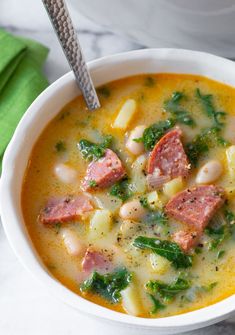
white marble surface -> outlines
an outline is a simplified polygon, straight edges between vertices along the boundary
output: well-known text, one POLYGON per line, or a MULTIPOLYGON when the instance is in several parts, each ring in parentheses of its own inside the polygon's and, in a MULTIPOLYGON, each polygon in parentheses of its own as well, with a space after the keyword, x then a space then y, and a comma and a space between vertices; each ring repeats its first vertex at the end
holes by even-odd
MULTIPOLYGON (((112 326, 105 325, 101 322, 93 321, 84 316, 79 314, 74 310, 52 297, 23 267, 15 256, 8 243, 0 223, 0 334, 5 335, 49 335, 54 334, 61 335, 65 335, 83 334, 90 335, 94 334, 99 335, 113 334, 117 333, 117 329, 112 326)), ((50 25, 43 7, 41 1, 23 0, 0 0, 0 27, 3 27, 14 33, 33 38, 47 45, 51 50, 45 68, 46 73, 51 83, 69 69, 59 45, 50 25)), ((78 29, 81 43, 87 60, 118 52, 126 51, 143 47, 114 34, 82 17, 78 15, 73 14, 74 21, 78 29)), ((231 318, 230 320, 207 328, 189 333, 192 335, 229 335, 235 334, 235 324, 231 318)), ((118 331, 118 335, 131 335, 129 330, 122 333, 118 331)), ((136 330, 134 335, 140 335, 136 330)))

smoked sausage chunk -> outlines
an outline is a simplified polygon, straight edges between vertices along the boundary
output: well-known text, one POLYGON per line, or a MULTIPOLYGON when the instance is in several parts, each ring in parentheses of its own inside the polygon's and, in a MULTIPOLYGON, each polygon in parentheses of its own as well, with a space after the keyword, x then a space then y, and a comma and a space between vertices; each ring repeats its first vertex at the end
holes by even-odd
POLYGON ((147 168, 147 174, 153 174, 155 170, 160 171, 160 175, 168 176, 172 179, 180 176, 184 178, 188 176, 190 165, 188 159, 186 155, 181 141, 182 131, 178 128, 177 128, 170 131, 163 136, 156 144, 150 155, 147 168))
POLYGON ((124 177, 126 173, 122 163, 118 156, 111 149, 107 149, 105 153, 104 157, 103 157, 96 161, 92 161, 88 166, 85 177, 82 183, 83 190, 90 190, 96 188, 106 188, 110 186, 124 177))
POLYGON ((191 189, 187 189, 177 194, 169 201, 165 207, 165 211, 168 216, 173 218, 188 225, 192 229, 199 231, 203 231, 203 230, 219 208, 223 205, 224 201, 224 192, 223 188, 212 185, 201 185, 191 189))
POLYGON ((71 196, 55 198, 49 200, 45 208, 41 212, 39 217, 40 221, 44 224, 53 224, 66 222, 75 220, 79 218, 84 214, 94 209, 92 205, 89 197, 83 194, 76 196, 71 196))

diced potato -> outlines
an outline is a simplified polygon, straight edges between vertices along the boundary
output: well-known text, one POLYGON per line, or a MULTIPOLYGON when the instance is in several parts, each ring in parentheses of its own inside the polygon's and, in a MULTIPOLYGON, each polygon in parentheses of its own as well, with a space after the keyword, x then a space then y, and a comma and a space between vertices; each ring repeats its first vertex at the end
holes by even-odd
POLYGON ((98 208, 103 209, 107 209, 113 213, 118 210, 121 206, 122 204, 122 200, 108 194, 101 193, 97 193, 94 197, 94 200, 98 208))
POLYGON ((155 273, 162 274, 166 273, 169 269, 170 267, 170 263, 166 258, 162 257, 159 255, 152 253, 151 253, 149 257, 150 261, 150 262, 152 269, 155 273))
POLYGON ((184 185, 182 178, 183 177, 178 177, 164 184, 163 191, 164 194, 170 198, 171 197, 183 189, 184 185))
POLYGON ((145 168, 147 160, 145 155, 140 155, 134 162, 132 165, 131 172, 131 188, 134 193, 144 193, 146 190, 147 186, 146 181, 146 177, 143 172, 145 168))
POLYGON ((129 123, 136 111, 137 107, 136 101, 133 99, 128 99, 123 105, 120 110, 113 124, 113 128, 116 128, 124 130, 127 128, 129 123))
POLYGON ((147 194, 147 201, 150 208, 154 210, 155 209, 162 208, 162 206, 163 206, 158 194, 157 191, 154 191, 147 194))
POLYGON ((230 177, 235 177, 235 145, 233 145, 229 147, 226 151, 227 163, 230 175, 232 176, 230 177))
POLYGON ((135 316, 137 316, 141 314, 142 310, 139 296, 138 295, 138 291, 136 287, 132 284, 125 289, 121 291, 122 301, 122 305, 125 311, 129 314, 135 316))
POLYGON ((103 210, 96 210, 90 222, 90 234, 89 234, 91 239, 96 239, 104 237, 111 229, 112 220, 111 213, 110 211, 106 209, 101 209, 103 210))

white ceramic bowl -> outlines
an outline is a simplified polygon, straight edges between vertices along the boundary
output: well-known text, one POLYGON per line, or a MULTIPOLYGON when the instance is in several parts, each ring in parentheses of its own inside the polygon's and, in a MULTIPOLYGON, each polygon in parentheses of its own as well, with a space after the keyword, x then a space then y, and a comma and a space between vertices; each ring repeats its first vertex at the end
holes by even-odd
POLYGON ((105 26, 112 31, 118 32, 143 45, 150 47, 172 47, 190 49, 194 49, 218 54, 225 57, 235 58, 235 35, 233 30, 235 18, 235 4, 234 0, 146 0, 124 0, 112 1, 112 6, 110 6, 110 0, 69 0, 77 13, 81 13, 88 17, 93 21, 105 26))
MULTIPOLYGON (((83 299, 62 285, 50 275, 40 260, 32 244, 25 228, 21 208, 21 188, 24 174, 33 145, 47 124, 60 110, 64 105, 80 93, 76 86, 72 72, 68 73, 59 79, 44 91, 29 108, 19 124, 4 156, 0 190, 0 208, 3 225, 10 243, 16 254, 24 265, 28 269, 56 296, 71 306, 93 317, 97 317, 116 323, 116 327, 140 327, 143 334, 175 334, 209 325, 224 319, 231 315, 235 310, 235 295, 208 307, 185 314, 159 319, 151 319, 139 318, 115 312, 83 299)), ((96 86, 120 78, 142 73, 151 73, 168 72, 197 74, 207 76, 213 79, 235 86, 235 64, 231 61, 208 54, 191 51, 172 49, 145 49, 106 57, 89 63, 89 68, 93 79, 96 86)))

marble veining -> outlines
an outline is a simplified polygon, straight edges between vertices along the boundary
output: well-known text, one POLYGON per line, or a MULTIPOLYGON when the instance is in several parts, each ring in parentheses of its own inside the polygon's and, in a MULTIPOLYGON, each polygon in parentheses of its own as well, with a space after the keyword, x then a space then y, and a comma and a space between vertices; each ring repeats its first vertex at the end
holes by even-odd
MULTIPOLYGON (((10 247, 0 222, 0 335, 49 335, 53 334, 62 335, 73 335, 77 334, 96 335, 116 334, 123 335, 142 335, 136 330, 119 331, 113 326, 105 324, 100 321, 91 321, 88 317, 81 314, 59 301, 48 292, 20 263, 10 247)), ((67 63, 47 17, 41 1, 21 0, 0 0, 0 26, 15 34, 35 39, 47 45, 51 50, 45 67, 45 71, 51 83, 70 69, 67 63)), ((114 53, 136 49, 145 47, 111 32, 106 29, 73 12, 73 20, 76 26, 86 59, 90 60, 114 53)), ((188 335, 235 335, 235 318, 206 328, 188 333, 188 335)))

